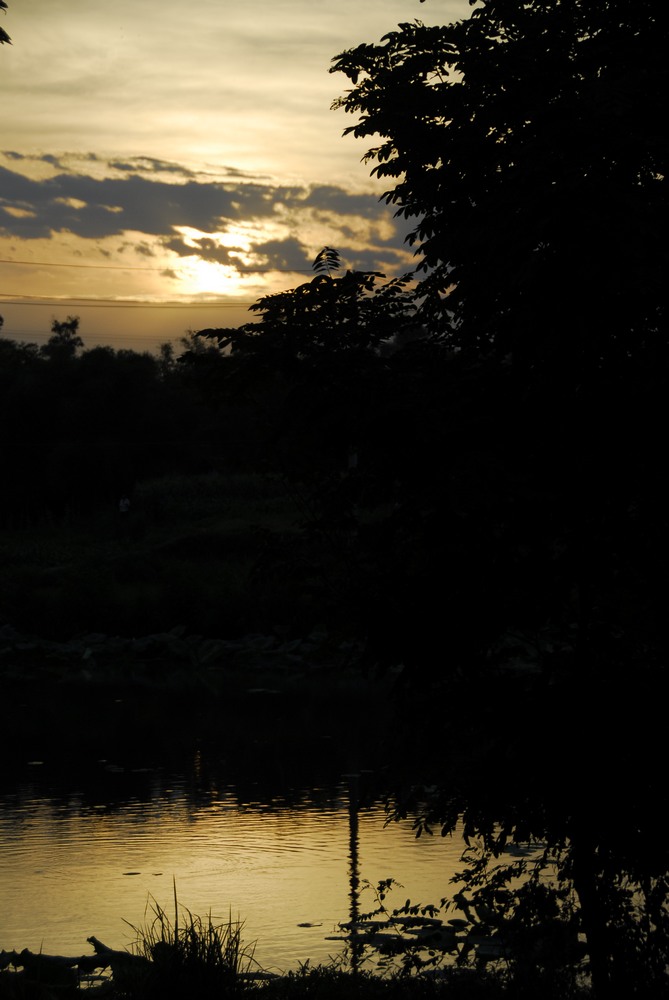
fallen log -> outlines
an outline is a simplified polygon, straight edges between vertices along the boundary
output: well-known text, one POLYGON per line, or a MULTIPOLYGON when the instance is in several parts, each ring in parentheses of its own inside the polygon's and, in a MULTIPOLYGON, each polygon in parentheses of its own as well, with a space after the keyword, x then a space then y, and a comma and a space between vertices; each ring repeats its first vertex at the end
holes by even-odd
POLYGON ((94 946, 94 954, 75 956, 52 955, 32 952, 28 949, 7 951, 0 952, 0 970, 12 966, 17 969, 22 968, 29 979, 38 980, 48 985, 72 984, 76 983, 80 974, 88 974, 111 967, 113 973, 115 966, 123 971, 132 967, 149 966, 149 960, 126 952, 112 949, 99 942, 96 937, 86 939, 94 946))
POLYGON ((26 948, 20 952, 12 951, 0 953, 0 969, 6 969, 10 966, 23 970, 24 977, 32 981, 38 981, 49 986, 74 986, 78 984, 81 975, 89 973, 98 968, 104 968, 106 963, 95 955, 77 956, 73 957, 35 953, 26 948))
MULTIPOLYGON (((9 968, 22 969, 26 980, 38 981, 47 986, 64 986, 77 985, 82 976, 87 976, 98 970, 110 969, 116 982, 122 981, 128 976, 144 975, 149 973, 154 963, 148 958, 108 947, 93 935, 86 940, 94 949, 93 955, 73 956, 49 955, 41 953, 34 953, 27 949, 20 951, 0 951, 0 971, 9 968)), ((246 981, 275 979, 280 977, 276 974, 260 970, 237 973, 238 978, 246 981)))
POLYGON ((113 968, 115 963, 122 963, 126 966, 131 965, 135 967, 144 966, 149 966, 150 960, 142 956, 135 955, 127 951, 113 949, 105 945, 94 936, 91 936, 86 939, 93 947, 98 960, 113 968))
POLYGON ((153 963, 149 958, 133 954, 127 951, 113 949, 102 943, 94 935, 86 939, 94 948, 98 961, 105 962, 105 967, 110 968, 114 980, 121 988, 128 984, 137 985, 138 977, 142 979, 149 976, 153 963))
MULTIPOLYGON (((124 973, 130 969, 137 970, 142 968, 149 969, 153 963, 149 959, 126 952, 112 949, 105 945, 92 935, 87 940, 94 948, 100 959, 107 959, 108 965, 112 967, 112 972, 116 977, 119 972, 124 973)), ((278 974, 261 970, 255 971, 246 971, 235 973, 238 979, 248 981, 262 981, 280 978, 278 974)), ((170 947, 164 942, 158 942, 154 948, 163 947, 170 947)))

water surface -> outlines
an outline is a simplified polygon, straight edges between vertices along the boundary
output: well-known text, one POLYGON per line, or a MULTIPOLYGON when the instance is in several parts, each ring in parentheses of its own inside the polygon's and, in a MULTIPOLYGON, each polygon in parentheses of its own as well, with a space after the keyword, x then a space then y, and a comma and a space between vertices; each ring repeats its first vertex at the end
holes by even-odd
POLYGON ((59 773, 57 782, 42 762, 26 762, 12 785, 5 781, 0 799, 0 948, 77 955, 92 951, 86 940, 92 934, 113 948, 129 947, 135 936, 131 927, 149 920, 154 900, 172 914, 174 884, 181 904, 198 915, 244 920, 243 940, 255 946, 255 957, 262 967, 279 972, 297 968, 302 961, 323 962, 342 951, 342 941, 329 940, 351 913, 351 880, 357 876, 363 887, 357 902, 362 913, 375 907, 372 891, 363 885, 392 877, 403 885, 389 902, 437 902, 454 891, 449 880, 459 865, 463 845, 459 838, 415 838, 410 823, 386 825, 383 798, 375 792, 373 776, 341 776, 336 782, 270 790, 263 782, 228 783, 196 753, 184 769, 156 767, 129 769, 104 760, 95 761, 84 776, 59 773))

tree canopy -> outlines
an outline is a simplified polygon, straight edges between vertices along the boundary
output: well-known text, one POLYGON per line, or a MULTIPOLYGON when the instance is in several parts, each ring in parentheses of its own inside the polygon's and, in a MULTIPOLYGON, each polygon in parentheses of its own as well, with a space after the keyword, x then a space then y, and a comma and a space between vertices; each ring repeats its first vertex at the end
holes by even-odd
POLYGON ((475 344, 531 361, 570 354, 570 364, 590 368, 638 353, 663 358, 666 350, 667 194, 667 43, 669 11, 655 0, 482 0, 465 20, 443 26, 403 23, 376 44, 362 44, 337 56, 330 71, 344 73, 354 86, 333 105, 359 117, 346 131, 358 137, 382 139, 366 153, 376 175, 392 183, 385 196, 401 216, 417 220, 408 240, 416 248, 427 320, 456 345, 475 344))
MULTIPOLYGON (((5 43, 11 43, 10 37, 4 29, 0 28, 0 44, 5 43)), ((7 4, 4 0, 0 0, 0 10, 5 11, 7 8, 7 4)))
POLYGON ((441 26, 406 21, 375 44, 362 44, 335 57, 331 71, 344 73, 353 86, 334 105, 358 117, 346 132, 374 142, 365 158, 388 187, 385 199, 414 224, 409 239, 417 258, 419 317, 452 352, 436 367, 435 406, 425 409, 426 377, 411 409, 411 440, 432 437, 422 478, 403 459, 395 465, 401 500, 383 526, 384 572, 377 572, 383 629, 407 666, 406 735, 416 732, 411 716, 420 718, 423 759, 435 759, 428 784, 438 790, 427 817, 449 832, 461 814, 494 852, 505 839, 538 839, 567 850, 559 872, 577 888, 595 995, 660 995, 666 984, 667 852, 655 839, 662 795, 646 764, 662 753, 657 698, 666 683, 665 575, 659 568, 669 547, 669 481, 660 458, 667 413, 667 73, 668 9, 654 0, 480 0, 466 20, 441 26), (639 903, 648 933, 640 945, 633 908, 639 903), (462 719, 477 717, 464 753, 462 719), (455 778, 444 762, 461 753, 455 778))
POLYGON ((314 278, 293 289, 261 297, 249 310, 260 315, 260 323, 247 323, 236 329, 219 329, 199 331, 198 336, 215 340, 222 349, 230 348, 231 356, 242 364, 252 362, 254 367, 293 373, 300 368, 328 365, 330 369, 342 357, 360 361, 367 356, 376 354, 384 343, 414 324, 415 307, 407 276, 386 281, 380 272, 347 270, 340 277, 332 274, 342 267, 338 251, 325 246, 313 261, 314 278))

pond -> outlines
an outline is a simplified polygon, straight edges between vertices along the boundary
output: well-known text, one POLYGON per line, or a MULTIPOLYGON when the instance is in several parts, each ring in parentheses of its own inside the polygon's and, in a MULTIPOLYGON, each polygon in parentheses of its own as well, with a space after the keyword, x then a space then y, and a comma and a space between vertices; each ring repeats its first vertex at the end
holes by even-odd
POLYGON ((343 952, 339 923, 349 919, 354 904, 364 913, 376 905, 370 884, 391 877, 403 886, 392 891, 391 906, 411 902, 436 903, 456 890, 450 883, 465 846, 458 837, 415 837, 410 822, 385 824, 384 802, 373 772, 328 769, 328 780, 267 781, 268 764, 257 780, 250 774, 237 781, 217 758, 196 747, 179 762, 140 764, 115 758, 19 761, 0 786, 0 948, 73 955, 91 953, 87 938, 92 935, 114 948, 129 947, 135 937, 132 927, 148 921, 154 900, 173 915, 175 885, 179 903, 195 914, 219 921, 242 919, 244 942, 255 945, 255 958, 262 968, 279 973, 298 968, 302 962, 321 963, 343 952), (356 879, 360 880, 359 892, 350 895, 356 879))

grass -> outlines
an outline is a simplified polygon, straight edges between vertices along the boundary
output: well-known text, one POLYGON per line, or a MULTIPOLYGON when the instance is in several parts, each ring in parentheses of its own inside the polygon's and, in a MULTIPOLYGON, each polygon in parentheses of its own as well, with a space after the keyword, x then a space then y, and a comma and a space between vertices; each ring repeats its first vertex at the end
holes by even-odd
POLYGON ((591 997, 589 989, 568 990, 564 995, 546 980, 541 982, 538 995, 536 977, 530 976, 527 984, 521 969, 511 976, 505 968, 490 970, 481 966, 444 966, 437 971, 418 973, 405 971, 362 971, 351 966, 345 955, 326 964, 313 967, 307 962, 294 971, 281 975, 266 974, 254 960, 255 945, 246 945, 242 938, 243 923, 231 919, 216 925, 209 914, 204 920, 178 904, 175 887, 173 920, 155 900, 150 908, 151 918, 141 927, 131 926, 136 935, 132 953, 147 961, 138 967, 130 965, 121 977, 114 976, 112 996, 121 1000, 169 1000, 185 997, 203 1000, 241 995, 258 1000, 536 1000, 537 995, 585 1000, 591 997))
POLYGON ((243 923, 229 916, 227 921, 217 924, 209 913, 204 919, 178 903, 175 887, 173 919, 155 899, 149 908, 150 916, 142 926, 129 925, 136 934, 132 952, 147 962, 128 966, 120 980, 115 976, 116 989, 125 997, 141 1000, 168 1000, 172 997, 212 998, 232 995, 247 988, 254 976, 261 973, 254 957, 255 945, 247 945, 242 939, 243 923))
MULTIPOLYGON (((265 972, 255 960, 255 944, 243 941, 243 922, 232 918, 217 923, 210 913, 203 919, 179 903, 174 882, 173 915, 150 896, 142 925, 127 923, 136 936, 129 951, 111 951, 94 938, 87 939, 108 964, 110 975, 89 977, 89 995, 105 1000, 216 1000, 243 996, 249 1000, 536 1000, 537 996, 562 1000, 590 1000, 591 993, 587 987, 561 989, 547 977, 537 979, 530 959, 529 978, 520 967, 513 972, 504 966, 490 970, 484 964, 448 965, 431 972, 412 970, 361 971, 345 953, 328 964, 312 967, 308 962, 282 976, 265 972)), ((1 953, 18 966, 24 966, 24 973, 9 970, 5 961, 0 967, 0 1000, 73 998, 78 994, 76 971, 93 968, 90 958, 70 960, 50 957, 32 965, 21 961, 23 955, 1 953), (60 977, 53 979, 54 964, 60 977), (70 975, 61 983, 63 971, 70 975)))

